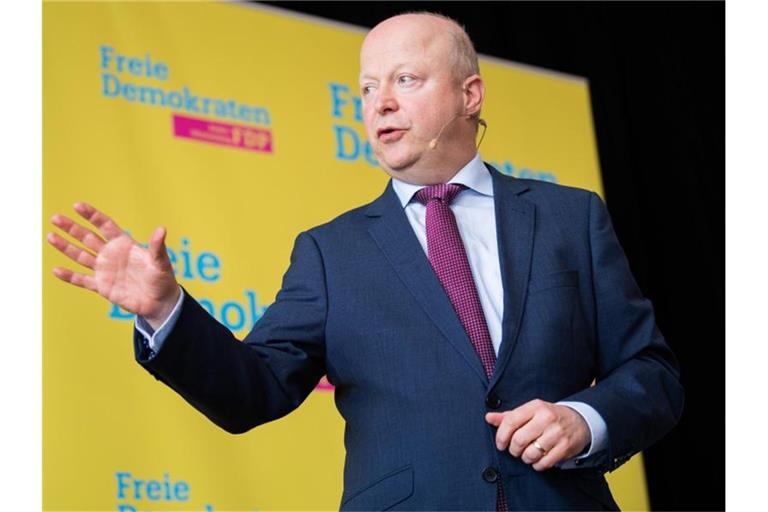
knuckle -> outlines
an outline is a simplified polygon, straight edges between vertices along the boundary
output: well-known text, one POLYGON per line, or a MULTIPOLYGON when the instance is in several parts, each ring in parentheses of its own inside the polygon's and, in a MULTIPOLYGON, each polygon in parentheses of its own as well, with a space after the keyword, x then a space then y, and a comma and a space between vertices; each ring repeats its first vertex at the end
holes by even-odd
POLYGON ((512 435, 512 439, 511 440, 516 446, 520 446, 521 448, 525 442, 525 437, 519 430, 512 435))

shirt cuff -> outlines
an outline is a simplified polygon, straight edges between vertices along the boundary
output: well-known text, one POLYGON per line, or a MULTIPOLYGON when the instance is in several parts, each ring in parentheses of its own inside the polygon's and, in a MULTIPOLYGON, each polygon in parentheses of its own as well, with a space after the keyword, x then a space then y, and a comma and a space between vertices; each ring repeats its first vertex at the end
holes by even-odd
POLYGON ((184 292, 180 286, 180 296, 174 308, 171 313, 156 331, 151 326, 142 316, 136 315, 135 327, 142 335, 148 343, 149 348, 155 353, 159 351, 163 344, 175 325, 181 312, 181 307, 184 297, 184 292))
POLYGON ((563 461, 557 465, 562 469, 572 469, 580 466, 575 461, 586 458, 605 449, 607 446, 608 437, 607 426, 601 415, 591 406, 582 402, 577 402, 563 401, 556 404, 566 406, 576 411, 584 419, 590 431, 590 445, 585 449, 586 451, 570 459, 563 461))

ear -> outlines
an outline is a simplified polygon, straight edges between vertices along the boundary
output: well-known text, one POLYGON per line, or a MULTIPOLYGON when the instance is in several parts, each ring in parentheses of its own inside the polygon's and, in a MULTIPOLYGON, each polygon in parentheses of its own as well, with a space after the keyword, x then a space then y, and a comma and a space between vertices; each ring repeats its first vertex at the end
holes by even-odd
POLYGON ((463 83, 464 103, 464 112, 467 117, 471 118, 479 116, 483 103, 485 90, 483 81, 479 74, 474 74, 465 79, 463 83))

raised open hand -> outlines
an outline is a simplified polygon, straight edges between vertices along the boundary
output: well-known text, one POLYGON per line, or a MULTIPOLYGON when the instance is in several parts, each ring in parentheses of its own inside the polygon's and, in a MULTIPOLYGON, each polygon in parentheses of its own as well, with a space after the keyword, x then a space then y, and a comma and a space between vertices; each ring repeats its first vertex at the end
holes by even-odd
POLYGON ((180 293, 165 246, 165 229, 160 227, 155 230, 150 240, 148 249, 143 247, 127 234, 108 216, 88 204, 80 202, 74 205, 75 211, 97 228, 98 233, 60 214, 53 215, 51 221, 54 225, 82 243, 85 248, 81 248, 55 233, 48 233, 47 239, 50 244, 77 263, 93 271, 93 275, 58 267, 53 269, 54 275, 65 282, 94 291, 108 300, 126 310, 145 317, 152 327, 157 328, 171 312, 177 301, 180 293))

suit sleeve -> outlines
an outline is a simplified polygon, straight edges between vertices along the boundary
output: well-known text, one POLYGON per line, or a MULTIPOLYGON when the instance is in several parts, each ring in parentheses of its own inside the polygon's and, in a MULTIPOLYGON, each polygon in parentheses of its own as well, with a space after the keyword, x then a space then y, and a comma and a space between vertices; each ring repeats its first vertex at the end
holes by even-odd
POLYGON ((187 291, 178 320, 159 351, 150 357, 140 332, 134 331, 134 343, 137 361, 154 376, 168 385, 220 427, 232 433, 242 433, 258 425, 284 416, 300 405, 314 388, 325 371, 324 337, 327 301, 322 257, 315 241, 310 234, 303 233, 297 238, 291 257, 291 263, 276 299, 242 342, 198 304, 187 291))
POLYGON ((596 385, 571 396, 566 400, 581 401, 592 406, 603 418, 607 426, 609 440, 607 453, 600 454, 593 462, 611 471, 625 462, 633 455, 657 441, 677 423, 682 412, 683 402, 683 390, 679 381, 679 368, 674 356, 656 325, 652 305, 641 293, 632 275, 626 258, 613 230, 606 208, 600 198, 594 192, 590 197, 589 231, 594 301, 594 322, 596 334, 598 374, 596 385))

